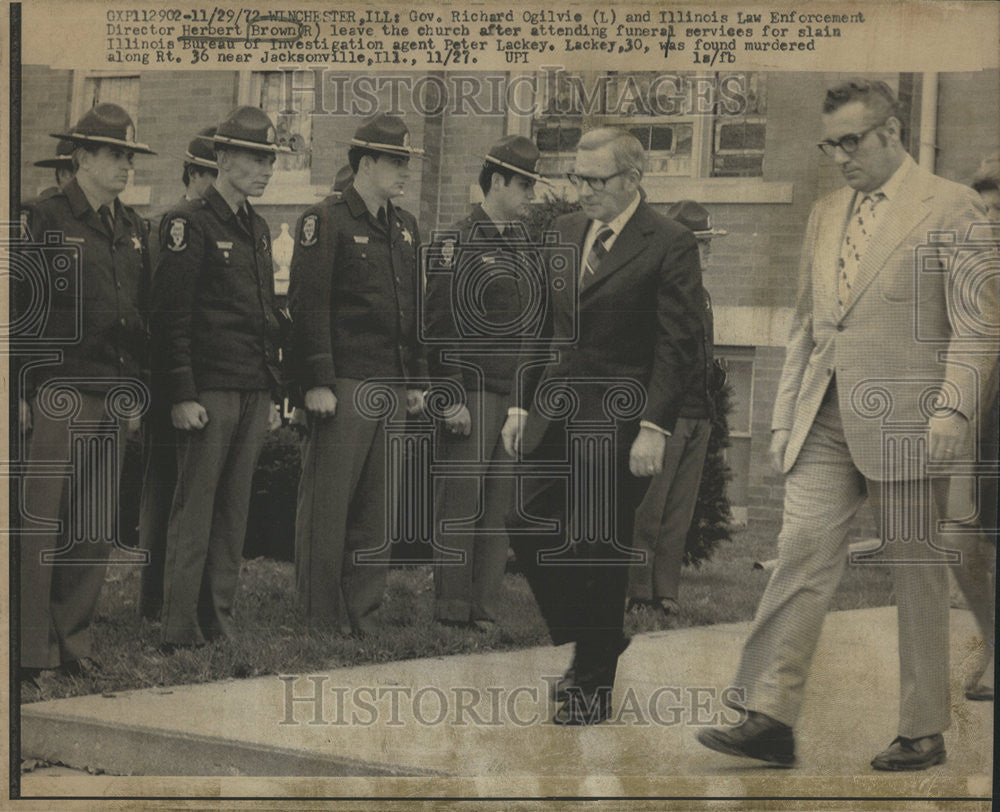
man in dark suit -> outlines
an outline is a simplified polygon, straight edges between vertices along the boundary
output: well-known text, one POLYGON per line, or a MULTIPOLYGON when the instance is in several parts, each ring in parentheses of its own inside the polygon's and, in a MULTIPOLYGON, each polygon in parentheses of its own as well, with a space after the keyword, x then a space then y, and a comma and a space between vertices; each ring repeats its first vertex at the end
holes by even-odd
POLYGON ((428 274, 426 304, 428 333, 437 346, 427 355, 431 376, 456 381, 464 399, 439 426, 437 460, 491 463, 483 477, 440 477, 435 483, 436 505, 435 527, 477 516, 471 529, 451 531, 436 556, 434 618, 445 625, 486 627, 497 620, 500 591, 507 560, 508 540, 501 528, 513 501, 514 478, 496 474, 497 464, 505 460, 500 436, 518 360, 517 347, 520 335, 515 326, 529 299, 519 254, 527 246, 527 230, 521 221, 533 197, 539 149, 529 138, 513 135, 504 137, 489 150, 478 178, 485 199, 440 242, 440 269, 428 274), (482 329, 471 337, 463 327, 462 319, 475 317, 482 329), (455 552, 462 552, 462 560, 455 560, 455 552))
MULTIPOLYGON (((696 240, 689 230, 659 215, 639 198, 645 155, 637 139, 622 131, 603 127, 581 137, 571 178, 584 210, 557 218, 551 225, 563 245, 580 246, 578 268, 579 296, 573 297, 574 285, 552 285, 547 333, 563 345, 552 362, 524 366, 502 434, 507 452, 541 464, 563 461, 578 441, 567 433, 590 421, 612 427, 611 453, 592 459, 568 479, 544 475, 522 480, 523 503, 508 523, 514 548, 556 644, 575 642, 574 661, 557 695, 564 703, 553 720, 560 725, 594 724, 607 719, 618 657, 628 643, 622 632, 625 596, 634 514, 651 477, 662 469, 666 438, 675 426, 692 372, 701 335, 702 285, 696 240), (569 509, 602 501, 610 502, 612 520, 591 525, 579 522, 569 509), (560 407, 570 404, 576 408, 570 421, 559 418, 560 407), (586 492, 589 486, 610 483, 607 495, 586 492), (539 553, 565 546, 570 554, 545 557, 539 553), (554 530, 541 529, 538 520, 547 521, 554 530)), ((556 262, 550 262, 550 275, 557 273, 556 262)))

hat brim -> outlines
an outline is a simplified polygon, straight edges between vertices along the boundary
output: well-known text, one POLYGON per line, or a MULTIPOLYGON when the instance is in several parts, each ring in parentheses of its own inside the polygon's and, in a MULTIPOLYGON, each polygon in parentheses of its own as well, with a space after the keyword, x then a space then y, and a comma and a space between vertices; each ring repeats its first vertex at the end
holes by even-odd
POLYGON ((288 147, 276 144, 265 144, 228 137, 216 135, 211 137, 205 136, 196 136, 199 138, 215 145, 227 146, 252 151, 281 154, 292 154, 293 150, 288 147))
POLYGON ((706 230, 700 230, 692 232, 696 238, 708 238, 726 236, 728 235, 728 231, 723 229, 708 229, 706 230))
POLYGON ((339 141, 338 143, 359 147, 373 151, 391 155, 398 157, 410 157, 425 158, 424 150, 412 147, 405 147, 397 145, 365 141, 355 138, 345 141, 339 141))
POLYGON ((485 159, 490 162, 529 178, 537 182, 543 182, 551 185, 551 181, 539 174, 524 169, 515 165, 503 161, 491 155, 487 155, 485 159))
POLYGON ((184 163, 192 164, 210 169, 217 170, 218 166, 217 162, 196 156, 189 152, 185 152, 184 163))
POLYGON ((59 134, 49 133, 51 137, 70 141, 77 144, 90 144, 116 146, 134 153, 153 155, 158 154, 145 144, 108 137, 91 135, 82 133, 67 133, 59 134))
POLYGON ((72 168, 73 164, 71 157, 66 156, 64 157, 52 158, 40 160, 33 163, 33 166, 43 168, 72 168))

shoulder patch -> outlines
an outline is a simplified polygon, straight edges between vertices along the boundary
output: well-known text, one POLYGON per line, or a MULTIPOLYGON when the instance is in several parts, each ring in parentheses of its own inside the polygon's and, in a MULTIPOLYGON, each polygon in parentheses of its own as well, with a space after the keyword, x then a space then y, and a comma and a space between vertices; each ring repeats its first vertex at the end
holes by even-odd
POLYGON ((314 214, 309 214, 304 217, 302 223, 300 237, 300 244, 305 247, 309 247, 317 243, 317 231, 318 215, 314 214))
POLYGON ((173 252, 180 252, 185 250, 188 246, 188 221, 183 217, 175 217, 170 220, 168 232, 169 240, 166 247, 173 252))

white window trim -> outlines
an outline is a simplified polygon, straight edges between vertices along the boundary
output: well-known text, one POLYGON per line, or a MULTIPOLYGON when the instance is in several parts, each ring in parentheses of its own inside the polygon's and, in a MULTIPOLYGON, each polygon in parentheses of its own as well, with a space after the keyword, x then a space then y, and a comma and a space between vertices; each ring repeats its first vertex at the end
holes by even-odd
MULTIPOLYGON (((330 194, 330 187, 311 183, 311 169, 275 172, 263 195, 253 201, 257 205, 301 205, 310 206, 330 194)), ((257 106, 257 101, 251 98, 253 74, 267 72, 242 69, 237 71, 237 104, 241 106, 257 106)))
MULTIPOLYGON (((650 173, 644 176, 642 184, 649 203, 668 204, 684 199, 695 199, 702 203, 717 204, 733 203, 758 204, 793 203, 793 182, 766 181, 762 178, 729 178, 685 177, 656 173, 650 173)), ((711 142, 714 127, 702 127, 700 139, 696 128, 692 146, 691 167, 701 167, 702 174, 706 174, 711 154, 711 142)), ((506 123, 507 133, 531 138, 533 116, 508 110, 506 123)), ((554 194, 572 201, 576 199, 575 190, 567 180, 554 178, 552 182, 554 194)), ((517 110, 530 110, 530 82, 517 82, 519 96, 517 110)), ((519 76, 528 76, 530 72, 513 73, 509 74, 512 82, 519 76)))

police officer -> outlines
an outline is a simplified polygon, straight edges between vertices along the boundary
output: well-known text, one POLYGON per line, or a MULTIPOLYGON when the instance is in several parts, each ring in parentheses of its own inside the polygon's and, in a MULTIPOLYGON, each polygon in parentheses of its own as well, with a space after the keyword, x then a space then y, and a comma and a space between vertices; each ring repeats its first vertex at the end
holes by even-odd
POLYGON ((535 171, 540 151, 530 139, 514 135, 504 137, 489 150, 478 178, 485 201, 454 226, 428 260, 441 267, 427 276, 427 332, 436 342, 428 356, 431 378, 450 378, 460 384, 465 399, 439 427, 438 458, 443 461, 488 462, 492 464, 481 482, 471 477, 442 477, 436 481, 436 529, 444 522, 478 515, 475 527, 451 534, 436 544, 434 619, 445 625, 489 627, 498 617, 500 591, 506 566, 508 542, 504 527, 505 514, 513 505, 513 477, 498 476, 493 466, 506 460, 500 433, 506 418, 509 397, 517 365, 517 332, 510 329, 528 305, 528 280, 519 277, 518 251, 524 249, 529 235, 521 220, 527 213, 539 175, 535 171), (466 316, 473 316, 481 328, 468 335, 466 316), (449 363, 444 354, 462 357, 462 367, 449 363), (481 351, 487 343, 492 352, 474 352, 477 343, 481 351), (507 343, 508 353, 496 352, 507 343), (464 300, 460 291, 468 291, 469 300, 464 300), (463 553, 456 561, 453 550, 463 553))
MULTIPOLYGON (((654 476, 635 516, 633 545, 647 553, 646 562, 630 566, 627 608, 634 613, 652 609, 669 627, 677 624, 680 612, 678 597, 680 575, 688 532, 694 513, 711 432, 715 392, 717 387, 713 345, 713 317, 708 292, 704 291, 705 303, 701 341, 691 379, 687 383, 685 394, 674 431, 667 439, 662 471, 654 476)), ((698 243, 700 260, 703 271, 710 252, 711 238, 726 235, 726 230, 712 228, 709 211, 695 200, 681 200, 668 209, 667 216, 691 230, 698 243)))
POLYGON ((35 202, 46 199, 64 188, 75 175, 75 168, 72 157, 75 146, 74 142, 67 140, 60 140, 57 144, 55 157, 35 161, 33 165, 42 168, 53 168, 55 175, 56 185, 45 189, 35 198, 35 202))
POLYGON ((340 198, 332 196, 307 210, 299 221, 290 278, 289 301, 293 324, 292 333, 309 425, 298 498, 296 534, 296 582, 300 604, 310 624, 363 634, 376 629, 374 614, 380 604, 386 576, 385 564, 355 562, 355 551, 381 547, 386 537, 384 422, 357 412, 354 393, 367 378, 393 378, 400 382, 398 395, 411 413, 421 410, 426 364, 417 336, 416 297, 419 280, 417 253, 419 237, 414 217, 391 202, 404 192, 411 157, 423 152, 410 146, 408 129, 400 118, 382 114, 358 127, 347 157, 355 176, 340 198))
MULTIPOLYGON (((147 422, 146 462, 140 503, 139 544, 141 549, 149 551, 151 560, 142 568, 139 608, 141 616, 155 620, 159 615, 162 599, 167 527, 176 479, 176 453, 173 427, 171 423, 169 398, 160 391, 162 384, 157 375, 152 381, 154 406, 147 422)), ((212 140, 217 128, 213 126, 201 130, 187 147, 182 174, 185 191, 180 203, 202 199, 218 175, 212 140)), ((159 223, 159 244, 164 243, 172 219, 164 215, 159 223)))
MULTIPOLYGON (((119 472, 124 457, 126 420, 116 413, 112 391, 123 385, 138 388, 146 362, 147 341, 143 299, 148 281, 148 255, 143 221, 117 198, 127 185, 135 153, 156 154, 135 139, 135 127, 127 112, 115 104, 99 104, 85 114, 68 133, 53 135, 73 145, 72 160, 77 175, 60 190, 33 206, 29 214, 29 232, 41 241, 46 233, 60 234, 65 251, 50 246, 44 251, 49 295, 44 339, 66 338, 59 361, 42 365, 24 359, 20 407, 23 430, 32 430, 26 453, 28 465, 62 464, 78 455, 72 482, 60 476, 28 476, 23 483, 25 511, 20 540, 20 662, 23 676, 33 677, 41 669, 59 668, 76 675, 98 667, 92 657, 91 624, 112 546, 108 537, 93 539, 87 527, 77 527, 76 516, 99 517, 116 504, 117 482, 92 474, 101 467, 99 443, 74 443, 70 424, 88 421, 99 434, 115 434, 119 472), (68 279, 59 284, 60 271, 72 266, 79 257, 79 285, 68 279), (64 548, 54 563, 44 561, 43 553, 64 548), (68 516, 71 490, 75 513, 68 516), (64 394, 47 396, 58 385, 64 394), (58 523, 59 531, 45 528, 58 523)), ((29 297, 17 296, 18 309, 34 307, 29 297)))
POLYGON ((177 477, 167 530, 162 619, 162 649, 168 653, 180 646, 195 646, 214 638, 233 635, 233 613, 254 469, 268 429, 278 419, 272 400, 278 388, 278 320, 275 312, 271 240, 266 222, 254 211, 247 198, 261 196, 272 174, 276 153, 286 149, 275 144, 275 127, 259 108, 238 107, 219 125, 213 139, 219 175, 201 199, 183 203, 166 215, 153 289, 154 374, 162 377, 177 445, 177 477))

